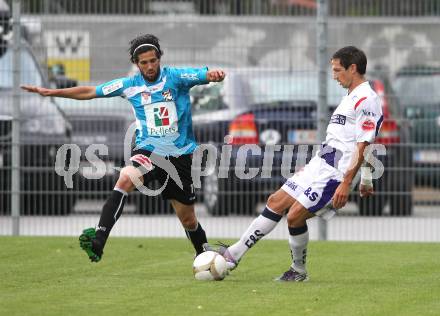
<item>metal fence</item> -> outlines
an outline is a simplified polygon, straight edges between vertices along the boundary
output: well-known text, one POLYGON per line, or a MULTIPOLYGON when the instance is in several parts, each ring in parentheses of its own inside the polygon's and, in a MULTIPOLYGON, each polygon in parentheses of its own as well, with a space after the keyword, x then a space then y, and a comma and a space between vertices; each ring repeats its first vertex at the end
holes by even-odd
MULTIPOLYGON (((21 82, 60 87, 99 83, 128 75, 135 70, 128 60, 128 40, 147 31, 160 37, 165 53, 161 64, 220 67, 226 69, 228 76, 224 84, 212 84, 192 89, 194 132, 199 143, 214 145, 217 159, 212 173, 202 177, 198 194, 197 212, 214 232, 210 235, 238 237, 246 220, 237 216, 254 214, 261 210, 267 197, 316 152, 317 135, 316 114, 318 99, 318 74, 315 1, 22 1, 21 24, 21 82), (231 151, 231 166, 223 170, 222 154, 231 151), (248 138, 225 138, 228 135, 252 135, 248 138), (247 156, 245 167, 236 157, 247 156), (223 15, 246 15, 246 17, 229 17, 223 15), (177 15, 153 16, 172 12, 177 15)), ((359 199, 355 189, 347 206, 328 225, 330 239, 440 240, 434 228, 439 219, 440 153, 440 96, 436 88, 440 82, 440 57, 438 27, 439 1, 341 1, 329 1, 327 61, 336 49, 351 44, 361 47, 368 55, 368 78, 372 87, 381 95, 387 117, 378 140, 387 147, 387 156, 379 158, 385 166, 385 175, 375 182, 376 195, 366 200, 359 199), (382 226, 385 222, 391 229, 367 231, 365 225, 382 226), (413 225, 419 231, 408 237, 405 230, 413 225), (342 226, 347 220, 353 231, 342 226)), ((130 105, 121 98, 81 101, 41 98, 22 93, 20 123, 20 230, 22 234, 52 235, 75 234, 85 225, 94 225, 102 206, 118 177, 118 168, 124 165, 124 136, 134 119, 130 105), (61 170, 55 168, 57 158, 64 162, 61 170), (65 144, 71 144, 66 151, 58 150, 65 144)), ((11 79, 14 67, 9 15, 4 12, 0 64, 0 234, 12 234, 11 210, 12 130, 13 87, 11 79)), ((159 198, 147 198, 137 192, 131 195, 124 212, 132 215, 121 218, 120 234, 131 235, 180 236, 170 206, 159 198)), ((327 101, 331 111, 338 103, 344 92, 329 77, 327 101)), ((273 236, 284 236, 281 230, 273 236)))
MULTIPOLYGON (((317 0, 311 0, 79 0, 75 1, 65 0, 22 0, 23 13, 28 14, 127 14, 135 15, 142 14, 190 14, 213 15, 245 15, 298 16, 315 16, 317 9, 317 0)), ((438 16, 440 12, 440 2, 436 0, 422 0, 418 1, 410 0, 333 0, 328 2, 329 16, 438 16)), ((11 4, 11 0, 6 1, 11 4)))

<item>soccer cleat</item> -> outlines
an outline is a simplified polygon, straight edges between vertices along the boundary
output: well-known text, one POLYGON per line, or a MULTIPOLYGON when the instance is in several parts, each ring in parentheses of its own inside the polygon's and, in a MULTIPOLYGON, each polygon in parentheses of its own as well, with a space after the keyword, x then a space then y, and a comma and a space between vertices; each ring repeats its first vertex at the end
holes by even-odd
POLYGON ((207 243, 203 243, 203 249, 206 251, 213 251, 218 253, 224 257, 226 261, 228 270, 229 271, 233 270, 238 266, 239 260, 235 260, 230 253, 228 249, 229 245, 227 245, 221 242, 216 243, 220 247, 216 248, 215 248, 207 243))
POLYGON ((285 272, 279 277, 274 280, 279 281, 298 282, 303 282, 308 281, 308 277, 307 273, 300 273, 295 270, 292 268, 291 268, 285 272))
POLYGON ((86 228, 88 229, 84 229, 82 234, 81 234, 79 238, 80 246, 87 254, 89 258, 92 262, 98 262, 101 260, 103 253, 103 248, 101 244, 96 238, 96 232, 94 228, 86 228))

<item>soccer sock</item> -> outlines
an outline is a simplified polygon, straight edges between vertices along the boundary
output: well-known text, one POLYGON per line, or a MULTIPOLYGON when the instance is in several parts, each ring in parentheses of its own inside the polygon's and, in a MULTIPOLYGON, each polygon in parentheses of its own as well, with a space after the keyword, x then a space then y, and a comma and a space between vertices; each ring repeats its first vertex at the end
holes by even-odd
POLYGON ((206 234, 199 222, 198 224, 197 222, 197 227, 193 230, 185 228, 185 232, 188 238, 191 242, 193 244, 194 248, 196 251, 196 255, 198 255, 204 251, 202 244, 207 243, 207 239, 206 234))
POLYGON ((103 247, 109 235, 112 228, 121 215, 123 209, 124 203, 128 194, 122 189, 115 188, 110 196, 105 203, 102 210, 98 226, 96 228, 96 236, 101 243, 103 247))
POLYGON ((298 272, 305 273, 306 271, 305 264, 306 266, 307 246, 309 240, 309 236, 307 224, 304 226, 296 228, 292 227, 288 227, 290 235, 289 238, 289 245, 291 250, 292 262, 293 260, 291 267, 298 272))
POLYGON ((270 233, 276 226, 283 216, 276 213, 266 206, 262 214, 257 217, 250 225, 246 231, 237 242, 228 248, 229 252, 236 261, 240 260, 243 255, 264 236, 270 233))

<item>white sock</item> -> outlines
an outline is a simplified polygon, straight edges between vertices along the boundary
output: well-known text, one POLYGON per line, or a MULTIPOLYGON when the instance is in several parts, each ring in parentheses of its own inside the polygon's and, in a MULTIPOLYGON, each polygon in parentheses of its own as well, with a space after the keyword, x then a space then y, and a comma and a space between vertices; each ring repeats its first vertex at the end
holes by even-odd
POLYGON ((306 267, 307 247, 309 238, 308 228, 306 224, 305 226, 297 228, 289 227, 289 244, 291 251, 292 259, 292 263, 291 267, 295 270, 300 273, 306 273, 306 267))
POLYGON ((250 225, 246 231, 237 242, 228 248, 229 252, 235 260, 240 260, 243 255, 264 236, 270 233, 276 226, 281 219, 282 215, 277 214, 266 206, 262 214, 257 217, 250 225))

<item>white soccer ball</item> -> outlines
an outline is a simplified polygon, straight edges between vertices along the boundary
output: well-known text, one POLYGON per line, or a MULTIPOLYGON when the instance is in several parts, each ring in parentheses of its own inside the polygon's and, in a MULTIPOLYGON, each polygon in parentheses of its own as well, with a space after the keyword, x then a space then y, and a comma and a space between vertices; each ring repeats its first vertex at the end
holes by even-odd
POLYGON ((193 263, 193 270, 194 276, 196 280, 210 281, 215 280, 223 280, 227 274, 227 266, 226 261, 223 256, 213 251, 207 251, 198 255, 195 259, 193 263))

